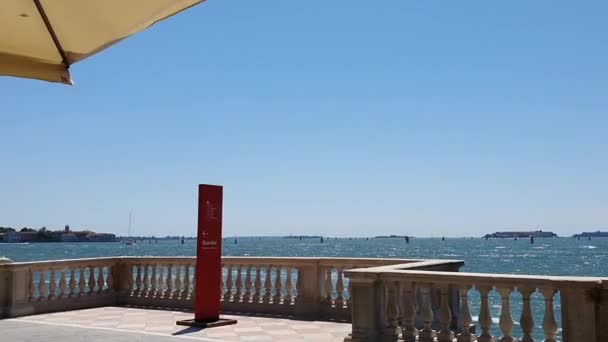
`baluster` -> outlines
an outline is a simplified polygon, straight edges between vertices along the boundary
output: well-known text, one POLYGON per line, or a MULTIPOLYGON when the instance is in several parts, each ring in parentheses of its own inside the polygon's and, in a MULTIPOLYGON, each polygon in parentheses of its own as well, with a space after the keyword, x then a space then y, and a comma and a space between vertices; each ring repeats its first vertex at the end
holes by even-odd
POLYGON ((335 307, 338 309, 342 309, 344 305, 344 286, 343 273, 343 269, 338 269, 337 271, 337 275, 336 288, 337 296, 335 300, 335 307))
POLYGON ((468 297, 468 293, 471 287, 471 286, 466 285, 459 287, 460 301, 460 314, 458 324, 459 324, 460 332, 457 337, 457 342, 471 342, 475 340, 475 336, 470 333, 470 326, 472 322, 472 318, 470 312, 469 302, 468 297))
POLYGON ((224 269, 226 269, 226 278, 229 272, 228 267, 224 264, 222 262, 221 268, 220 287, 220 301, 223 302, 225 301, 226 297, 226 289, 224 273, 224 269))
POLYGON ((398 315, 397 296, 396 290, 397 290, 396 284, 393 282, 385 282, 385 286, 387 287, 387 299, 386 318, 387 320, 386 325, 387 329, 386 333, 388 340, 395 341, 397 340, 397 335, 398 323, 397 319, 398 315))
POLYGON ((39 271, 39 279, 38 288, 39 296, 38 300, 41 301, 45 301, 47 300, 46 283, 46 272, 44 271, 39 271))
POLYGON ((151 271, 150 288, 147 296, 150 297, 155 298, 157 294, 158 290, 157 269, 157 264, 151 264, 151 271))
POLYGON ((97 294, 101 294, 105 285, 105 281, 104 268, 103 266, 99 266, 98 269, 98 276, 97 283, 98 289, 97 294))
MULTIPOLYGON (((183 285, 182 298, 185 299, 190 298, 190 288, 191 284, 190 275, 190 266, 191 265, 187 264, 184 267, 184 278, 183 285)), ((224 285, 223 284, 223 274, 220 278, 221 285, 224 285)), ((220 288, 223 294, 223 288, 224 287, 220 286, 220 288)))
POLYGON ((87 285, 88 289, 89 289, 88 294, 88 295, 92 295, 94 291, 95 286, 94 267, 90 265, 88 266, 89 270, 89 277, 87 285))
POLYGON ((558 327, 555 317, 554 313, 553 300, 554 296, 557 292, 557 290, 553 288, 542 288, 541 291, 544 297, 545 301, 545 310, 543 322, 543 328, 545 335, 545 342, 556 342, 558 327))
POLYGON ((478 341, 481 342, 494 342, 495 340, 490 332, 492 324, 492 319, 489 304, 489 299, 488 295, 492 288, 491 286, 479 286, 478 288, 480 295, 481 303, 480 307, 479 322, 483 333, 479 336, 478 341))
POLYGON ((70 276, 70 280, 68 284, 69 290, 69 297, 72 298, 76 297, 77 295, 76 291, 75 291, 77 286, 76 277, 75 272, 76 274, 76 266, 71 268, 70 276))
POLYGON ((196 299, 196 270, 195 266, 192 266, 192 273, 191 292, 191 298, 194 302, 196 299))
POLYGON ((166 267, 164 264, 160 264, 159 267, 158 292, 157 297, 160 298, 165 298, 166 292, 167 280, 167 274, 166 267))
POLYGON ((346 301, 346 306, 349 310, 352 309, 352 288, 350 280, 350 278, 347 283, 348 297, 346 301))
POLYGON ((269 304, 270 302, 272 288, 271 273, 272 269, 272 265, 270 265, 266 267, 265 278, 265 283, 264 281, 265 292, 263 298, 263 303, 265 304, 269 304))
POLYGON ((251 267, 247 265, 246 269, 245 288, 245 293, 243 297, 243 302, 245 303, 249 303, 251 298, 251 285, 252 287, 251 280, 251 267))
POLYGON ((296 268, 297 279, 295 287, 295 289, 298 293, 293 300, 295 306, 296 303, 297 305, 300 296, 299 293, 300 288, 301 290, 301 274, 302 274, 300 270, 296 268))
POLYGON ((255 292, 253 296, 253 302, 255 303, 259 303, 261 294, 261 289, 262 285, 261 280, 261 276, 260 265, 256 266, 256 277, 254 286, 255 288, 255 292))
POLYGON ((273 299, 273 304, 280 304, 281 302, 281 296, 282 296, 281 292, 282 286, 281 267, 279 266, 280 267, 276 267, 275 288, 275 295, 273 299))
POLYGON ((56 293, 57 286, 56 285, 56 269, 52 268, 50 268, 50 272, 49 291, 49 300, 53 300, 57 298, 56 293))
POLYGON ((178 299, 180 294, 183 289, 181 275, 182 266, 181 265, 177 265, 176 268, 175 287, 174 298, 177 299, 178 299))
POLYGON ((135 281, 136 289, 134 293, 135 296, 137 296, 141 295, 142 291, 142 266, 140 265, 136 265, 136 276, 135 281))
POLYGON ((148 264, 144 264, 142 265, 143 269, 142 289, 140 292, 140 296, 145 297, 149 294, 150 290, 149 268, 151 266, 148 264))
POLYGON ((113 292, 113 273, 114 269, 113 266, 109 266, 107 267, 106 284, 107 286, 106 291, 109 292, 113 292))
POLYGON ((157 264, 156 267, 157 268, 156 287, 155 297, 158 298, 162 298, 164 293, 164 284, 165 286, 163 275, 164 270, 164 266, 161 264, 157 264))
POLYGON ((79 297, 84 296, 86 295, 85 290, 86 286, 85 275, 85 267, 87 266, 80 266, 79 271, 79 281, 78 286, 79 290, 78 295, 79 297))
POLYGON ((333 290, 332 275, 332 269, 331 267, 326 270, 326 275, 324 285, 325 297, 323 301, 323 303, 329 307, 333 306, 332 305, 333 300, 332 295, 333 290))
POLYGON ((452 317, 449 300, 449 293, 450 288, 447 284, 443 284, 440 288, 440 318, 441 328, 437 334, 437 342, 452 342, 454 338, 454 335, 450 328, 452 317))
POLYGON ((29 272, 29 301, 31 302, 35 300, 36 298, 36 293, 35 274, 36 273, 34 270, 30 269, 29 272))
POLYGON ((523 307, 520 320, 520 323, 523 334, 522 342, 534 342, 532 335, 534 328, 534 320, 531 308, 530 297, 535 291, 535 288, 524 287, 520 289, 523 301, 523 307))
POLYGON ((416 309, 414 304, 415 298, 415 284, 408 282, 403 284, 402 290, 403 310, 403 319, 404 321, 402 329, 402 333, 404 342, 415 342, 418 332, 415 326, 416 309))
POLYGON ((286 267, 286 280, 285 285, 286 295, 284 299, 284 304, 291 305, 292 299, 293 299, 292 294, 293 290, 292 273, 292 268, 290 267, 286 267))
POLYGON ((499 342, 512 342, 516 341, 512 336, 512 331, 514 323, 511 317, 510 308, 510 294, 514 289, 511 287, 499 287, 497 289, 502 299, 501 312, 499 323, 503 335, 499 342))
POLYGON ((243 285, 242 278, 242 266, 237 264, 236 269, 237 273, 236 284, 236 291, 234 297, 234 302, 241 302, 242 298, 242 289, 243 285))
POLYGON ((69 268, 67 273, 66 271, 65 273, 64 269, 62 269, 58 272, 60 272, 59 289, 60 292, 59 297, 63 299, 68 297, 68 294, 66 290, 67 286, 66 278, 68 273, 69 273, 69 268))
POLYGON ((167 267, 166 284, 166 290, 163 297, 168 299, 172 297, 173 287, 173 264, 169 264, 167 267))
POLYGON ((424 284, 421 288, 423 298, 421 313, 423 320, 423 329, 419 333, 419 342, 434 342, 434 331, 432 328, 433 317, 432 302, 432 291, 431 284, 424 284))
POLYGON ((232 298, 233 282, 232 277, 233 279, 232 272, 232 267, 230 264, 227 268, 226 288, 224 296, 224 301, 226 302, 230 302, 232 298))

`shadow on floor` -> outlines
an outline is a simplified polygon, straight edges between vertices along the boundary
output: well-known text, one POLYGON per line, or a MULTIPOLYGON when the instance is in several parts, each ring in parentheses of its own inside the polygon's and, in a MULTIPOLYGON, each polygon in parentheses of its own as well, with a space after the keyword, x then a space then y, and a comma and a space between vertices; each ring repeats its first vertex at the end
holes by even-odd
POLYGON ((172 333, 173 336, 177 336, 182 335, 199 332, 200 331, 204 329, 205 328, 197 327, 187 327, 179 331, 172 333))
MULTIPOLYGON (((324 317, 304 317, 285 314, 261 313, 242 312, 236 311, 221 311, 221 315, 229 315, 249 317, 258 317, 267 318, 284 319, 296 321, 305 321, 310 322, 317 321, 339 323, 350 323, 350 320, 333 319, 324 317)), ((151 306, 129 305, 123 305, 122 307, 134 308, 143 309, 165 311, 175 311, 189 313, 195 314, 192 309, 177 308, 157 307, 151 306)))

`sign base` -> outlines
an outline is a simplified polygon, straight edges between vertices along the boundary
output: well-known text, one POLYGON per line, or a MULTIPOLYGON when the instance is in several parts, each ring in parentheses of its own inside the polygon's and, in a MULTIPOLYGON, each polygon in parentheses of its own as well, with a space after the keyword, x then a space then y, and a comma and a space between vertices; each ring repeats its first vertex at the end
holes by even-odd
POLYGON ((221 318, 217 320, 209 322, 197 321, 193 319, 177 321, 176 323, 177 325, 195 327, 204 328, 202 329, 219 327, 223 326, 236 324, 238 320, 230 319, 225 319, 221 318))

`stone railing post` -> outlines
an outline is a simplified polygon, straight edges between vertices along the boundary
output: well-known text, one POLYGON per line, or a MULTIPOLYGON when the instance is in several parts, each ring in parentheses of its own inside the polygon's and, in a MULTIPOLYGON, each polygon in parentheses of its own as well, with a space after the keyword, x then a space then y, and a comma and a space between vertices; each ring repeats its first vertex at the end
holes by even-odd
POLYGON ((599 304, 599 330, 600 328, 599 335, 599 341, 608 341, 608 279, 604 279, 602 285, 600 293, 599 304))
POLYGON ((298 291, 297 304, 295 307, 296 315, 303 317, 318 317, 320 313, 321 301, 322 301, 321 290, 322 273, 323 271, 319 265, 319 261, 317 261, 298 264, 298 280, 299 286, 298 291))
POLYGON ((9 308, 10 296, 9 290, 11 286, 9 285, 12 281, 12 275, 9 269, 1 266, 5 264, 13 263, 11 259, 1 257, 0 260, 0 319, 5 317, 8 313, 9 308))
POLYGON ((607 340, 599 338, 600 330, 600 323, 601 313, 599 312, 601 291, 601 285, 596 288, 588 288, 566 287, 560 289, 562 313, 563 342, 576 342, 580 341, 591 342, 603 342, 607 340))
POLYGON ((376 274, 359 274, 352 272, 346 272, 350 280, 352 303, 352 333, 343 340, 346 342, 392 342, 397 341, 397 336, 395 330, 389 327, 387 323, 387 289, 376 274))
MULTIPOLYGON (((0 317, 13 317, 34 314, 34 308, 29 301, 30 297, 30 283, 31 269, 28 267, 5 267, 4 269, 0 268, 0 317)), ((1 263, 7 265, 13 262, 9 259, 2 259, 1 263)))
POLYGON ((113 288, 116 297, 115 302, 116 300, 117 305, 122 305, 126 304, 127 298, 130 290, 132 286, 133 278, 133 265, 130 263, 122 259, 117 259, 112 268, 113 288))

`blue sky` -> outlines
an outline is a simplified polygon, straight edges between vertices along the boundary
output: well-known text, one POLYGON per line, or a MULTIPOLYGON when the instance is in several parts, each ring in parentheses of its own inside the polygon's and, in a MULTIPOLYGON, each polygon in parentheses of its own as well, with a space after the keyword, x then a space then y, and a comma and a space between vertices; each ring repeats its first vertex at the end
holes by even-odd
POLYGON ((195 235, 197 183, 225 185, 225 235, 322 234, 332 236, 368 236, 380 234, 410 234, 418 236, 477 236, 497 230, 542 228, 564 234, 593 229, 608 229, 608 44, 607 3, 603 1, 381 1, 215 1, 211 0, 72 67, 73 87, 15 78, 0 78, 0 158, 0 225, 88 228, 126 234, 130 207, 134 213, 133 234, 195 235))

